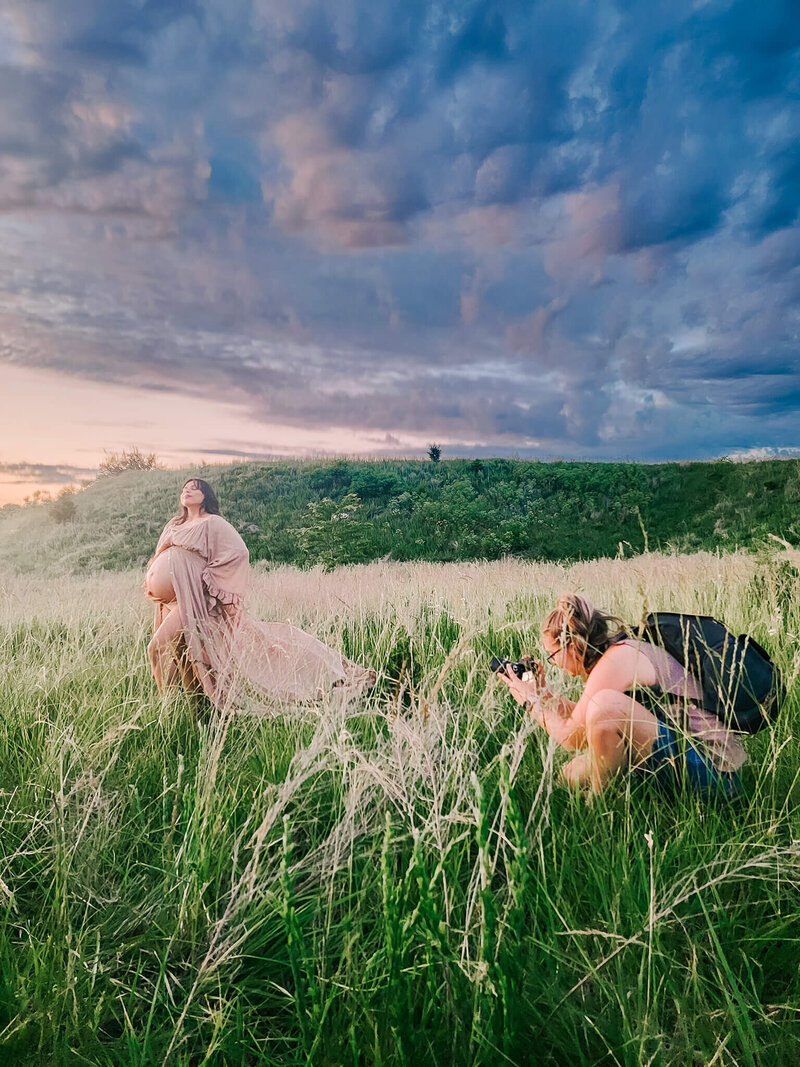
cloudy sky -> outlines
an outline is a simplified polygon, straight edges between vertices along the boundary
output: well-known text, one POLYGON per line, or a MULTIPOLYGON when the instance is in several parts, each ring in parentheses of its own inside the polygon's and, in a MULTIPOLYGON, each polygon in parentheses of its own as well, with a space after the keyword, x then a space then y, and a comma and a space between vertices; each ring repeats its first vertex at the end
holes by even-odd
POLYGON ((658 460, 800 446, 800 8, 794 0, 456 0, 113 0, 2 0, 0 30, 0 504, 36 484, 55 485, 89 474, 105 450, 137 445, 174 463, 201 458, 317 453, 417 454, 435 439, 445 453, 658 460))

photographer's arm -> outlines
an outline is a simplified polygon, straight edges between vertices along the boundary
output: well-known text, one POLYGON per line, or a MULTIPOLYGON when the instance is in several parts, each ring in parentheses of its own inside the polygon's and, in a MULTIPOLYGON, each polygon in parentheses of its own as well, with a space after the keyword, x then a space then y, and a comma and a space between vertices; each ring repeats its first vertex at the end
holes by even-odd
POLYGON ((499 676, 506 682, 516 701, 525 706, 529 713, 560 746, 568 750, 575 750, 585 747, 586 741, 584 720, 578 704, 551 692, 544 682, 543 670, 539 664, 540 677, 538 681, 523 681, 510 671, 501 672, 499 676))
POLYGON ((529 704, 529 712, 561 747, 569 751, 579 750, 585 747, 586 743, 585 721, 579 711, 578 704, 567 699, 553 694, 548 690, 543 690, 536 700, 529 704))

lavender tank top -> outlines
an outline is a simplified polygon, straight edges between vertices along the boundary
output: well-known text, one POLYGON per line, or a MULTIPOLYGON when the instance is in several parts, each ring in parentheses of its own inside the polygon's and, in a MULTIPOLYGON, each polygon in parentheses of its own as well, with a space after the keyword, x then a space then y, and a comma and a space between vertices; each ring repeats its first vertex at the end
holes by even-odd
POLYGON ((681 664, 665 650, 656 645, 626 638, 622 643, 633 647, 647 658, 655 670, 656 684, 663 693, 678 698, 672 701, 664 699, 663 704, 664 714, 675 726, 700 742, 712 764, 718 770, 728 772, 736 771, 746 762, 747 754, 736 732, 728 728, 715 716, 700 707, 701 693, 697 682, 681 664))

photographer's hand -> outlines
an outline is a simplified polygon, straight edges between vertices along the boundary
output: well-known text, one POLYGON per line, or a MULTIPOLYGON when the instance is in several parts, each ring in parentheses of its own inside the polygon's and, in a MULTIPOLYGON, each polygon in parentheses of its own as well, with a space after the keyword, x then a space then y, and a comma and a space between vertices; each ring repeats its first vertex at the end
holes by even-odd
POLYGON ((567 750, 576 750, 587 746, 583 711, 576 717, 576 710, 580 705, 564 696, 555 694, 546 684, 543 664, 532 660, 531 679, 522 681, 508 666, 498 671, 498 675, 508 687, 517 702, 526 706, 528 713, 549 735, 556 742, 567 750))
POLYGON ((517 703, 526 706, 528 711, 539 723, 543 724, 542 714, 540 706, 541 698, 546 695, 551 695, 547 689, 546 685, 543 665, 538 661, 534 661, 533 668, 534 677, 529 680, 520 679, 509 666, 505 668, 497 674, 507 685, 517 703))

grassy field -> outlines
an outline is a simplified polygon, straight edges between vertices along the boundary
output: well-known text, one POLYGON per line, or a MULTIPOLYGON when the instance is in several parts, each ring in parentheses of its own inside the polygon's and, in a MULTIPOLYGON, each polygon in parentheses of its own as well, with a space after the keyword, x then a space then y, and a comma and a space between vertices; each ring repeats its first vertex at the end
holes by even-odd
POLYGON ((800 740, 792 728, 800 712, 800 606, 797 571, 786 561, 700 554, 578 564, 376 564, 323 571, 254 571, 251 610, 260 619, 291 620, 380 671, 379 688, 361 704, 287 709, 197 724, 183 698, 160 702, 145 666, 149 618, 138 570, 86 577, 0 574, 0 917, 0 1062, 11 1064, 337 1065, 514 1064, 793 1065, 800 1061, 800 740), (591 808, 557 783, 561 758, 486 672, 489 655, 536 650, 538 623, 559 592, 571 587, 634 622, 650 607, 702 610, 749 631, 773 651, 789 682, 789 699, 775 728, 750 741, 744 803, 706 807, 690 796, 663 797, 648 784, 621 777, 591 808))

